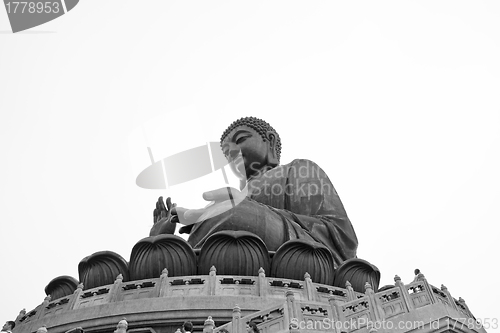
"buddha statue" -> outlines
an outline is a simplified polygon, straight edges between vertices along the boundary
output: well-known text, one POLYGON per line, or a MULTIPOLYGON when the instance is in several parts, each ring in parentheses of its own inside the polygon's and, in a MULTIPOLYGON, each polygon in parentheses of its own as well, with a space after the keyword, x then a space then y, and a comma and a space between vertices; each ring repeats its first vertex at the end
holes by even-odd
POLYGON ((310 244, 317 244, 327 248, 332 253, 334 269, 350 258, 355 258, 358 242, 355 232, 337 193, 325 172, 314 162, 304 159, 296 159, 287 164, 280 165, 281 143, 279 134, 265 121, 252 117, 246 117, 235 121, 223 132, 221 139, 221 147, 230 164, 231 169, 240 180, 240 189, 224 188, 204 193, 203 198, 212 203, 201 209, 188 209, 175 206, 168 197, 166 206, 161 196, 154 212, 154 223, 150 236, 161 234, 174 234, 175 222, 185 225, 180 229, 180 233, 189 233, 188 243, 195 249, 200 249, 209 237, 221 231, 244 231, 255 235, 261 239, 269 251, 277 251, 283 244, 295 240, 300 240, 310 244))

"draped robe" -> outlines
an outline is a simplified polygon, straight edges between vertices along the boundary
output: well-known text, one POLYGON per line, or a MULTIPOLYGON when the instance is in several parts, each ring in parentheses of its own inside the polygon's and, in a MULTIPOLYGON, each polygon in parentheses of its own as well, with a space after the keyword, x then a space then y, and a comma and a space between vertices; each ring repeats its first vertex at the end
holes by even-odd
POLYGON ((332 253, 336 267, 349 258, 355 258, 358 241, 354 230, 337 193, 325 172, 318 165, 311 161, 303 159, 297 159, 288 164, 279 166, 259 174, 248 181, 247 186, 248 192, 247 197, 233 208, 221 214, 197 223, 193 226, 188 242, 195 248, 200 248, 208 237, 219 231, 226 230, 242 230, 251 232, 260 237, 270 251, 275 251, 284 243, 289 240, 300 239, 324 244, 332 253))

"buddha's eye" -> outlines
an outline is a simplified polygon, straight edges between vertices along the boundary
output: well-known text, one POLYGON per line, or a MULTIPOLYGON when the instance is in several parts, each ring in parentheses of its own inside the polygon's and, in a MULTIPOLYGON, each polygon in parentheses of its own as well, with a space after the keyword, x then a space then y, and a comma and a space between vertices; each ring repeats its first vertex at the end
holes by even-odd
POLYGON ((236 141, 235 143, 238 144, 240 144, 245 141, 247 137, 245 136, 241 136, 243 137, 239 137, 236 141))

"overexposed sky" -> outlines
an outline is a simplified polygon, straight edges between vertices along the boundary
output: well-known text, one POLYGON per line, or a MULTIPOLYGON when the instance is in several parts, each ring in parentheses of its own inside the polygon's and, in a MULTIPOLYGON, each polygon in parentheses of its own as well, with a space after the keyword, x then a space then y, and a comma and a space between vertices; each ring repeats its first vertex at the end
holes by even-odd
POLYGON ((116 251, 128 261, 133 244, 148 235, 157 196, 171 196, 179 205, 196 208, 204 205, 201 194, 213 186, 224 187, 222 173, 166 190, 144 190, 135 185, 136 176, 151 163, 146 147, 151 146, 155 160, 217 139, 231 122, 246 115, 266 119, 279 133, 282 140, 282 164, 299 157, 313 160, 324 169, 338 191, 359 238, 358 256, 378 266, 382 274, 381 285, 392 283, 395 274, 410 283, 415 268, 420 268, 432 285, 446 285, 454 298, 463 297, 477 318, 498 318, 498 235, 500 187, 500 3, 493 1, 428 1, 338 2, 254 1, 246 3, 230 1, 158 1, 148 2, 83 0, 71 12, 47 24, 12 35, 6 13, 0 9, 0 233, 2 240, 0 286, 0 320, 14 320, 21 309, 31 310, 43 301, 45 285, 60 274, 78 278, 77 265, 84 257, 101 250, 116 251))

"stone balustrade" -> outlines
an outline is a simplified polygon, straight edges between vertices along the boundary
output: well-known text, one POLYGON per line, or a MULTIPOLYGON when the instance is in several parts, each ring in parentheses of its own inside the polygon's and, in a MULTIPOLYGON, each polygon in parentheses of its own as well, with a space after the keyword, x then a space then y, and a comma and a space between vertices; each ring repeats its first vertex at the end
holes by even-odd
POLYGON ((376 293, 367 282, 365 294, 355 292, 348 282, 345 289, 312 282, 310 277, 307 273, 302 281, 282 278, 266 277, 263 269, 259 270, 258 276, 240 276, 218 275, 214 266, 207 275, 201 275, 169 277, 167 270, 163 270, 161 277, 125 282, 120 274, 112 284, 84 290, 83 285, 79 285, 73 294, 52 301, 48 295, 40 306, 29 312, 22 311, 16 320, 21 327, 31 321, 47 321, 51 318, 69 312, 121 302, 132 302, 143 299, 178 297, 184 299, 204 297, 220 297, 230 296, 236 301, 250 297, 254 299, 264 298, 277 300, 274 305, 260 311, 242 314, 242 310, 238 306, 234 306, 232 321, 216 328, 211 317, 205 322, 204 333, 218 332, 221 328, 226 328, 232 333, 243 333, 245 324, 251 320, 259 323, 263 333, 293 331, 293 321, 316 323, 327 321, 342 323, 341 327, 350 327, 349 332, 366 327, 367 323, 390 320, 434 304, 438 304, 455 311, 465 318, 474 318, 463 299, 455 300, 444 285, 439 288, 430 285, 422 274, 413 282, 405 285, 397 275, 394 280, 395 285, 376 293))
POLYGON ((165 269, 159 278, 123 282, 120 274, 113 284, 96 287, 91 289, 83 290, 83 285, 79 285, 72 295, 67 296, 54 300, 46 300, 35 309, 18 318, 18 323, 23 323, 46 316, 59 314, 66 311, 79 309, 116 302, 147 298, 180 296, 184 297, 204 295, 249 296, 255 296, 275 298, 282 298, 287 289, 293 289, 297 299, 304 300, 327 301, 331 296, 340 301, 347 301, 347 294, 346 289, 313 283, 309 276, 302 281, 280 278, 270 278, 265 276, 265 272, 261 270, 258 276, 239 276, 217 275, 214 267, 208 275, 200 275, 177 277, 170 277, 165 269))
MULTIPOLYGON (((433 304, 442 304, 455 310, 459 313, 461 319, 475 319, 462 299, 457 300, 451 297, 446 287, 443 286, 439 289, 429 284, 421 273, 418 280, 407 285, 403 284, 398 276, 395 277, 395 286, 380 292, 375 293, 367 282, 365 295, 354 294, 352 299, 346 300, 330 295, 328 305, 317 302, 311 302, 299 300, 295 296, 301 294, 289 288, 286 294, 286 300, 283 304, 248 315, 244 317, 233 316, 233 321, 209 331, 215 333, 224 328, 231 333, 244 333, 245 324, 251 321, 257 322, 262 333, 301 332, 299 323, 306 327, 312 327, 311 332, 333 332, 337 333, 358 331, 363 329, 367 332, 377 332, 370 328, 368 323, 373 323, 391 320, 395 320, 397 316, 414 313, 420 309, 433 304)), ((353 290, 348 283, 345 294, 351 294, 353 290)), ((478 323, 478 332, 485 332, 478 323)), ((234 311, 238 312, 237 306, 234 311)))

